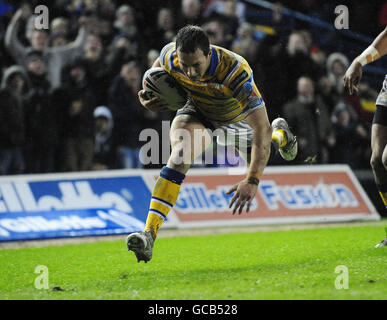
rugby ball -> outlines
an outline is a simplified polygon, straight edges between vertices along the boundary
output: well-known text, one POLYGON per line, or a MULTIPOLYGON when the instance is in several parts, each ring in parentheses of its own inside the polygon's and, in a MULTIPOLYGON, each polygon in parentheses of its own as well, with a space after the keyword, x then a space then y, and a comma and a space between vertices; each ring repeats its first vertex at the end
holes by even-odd
POLYGON ((183 107, 186 103, 187 99, 187 95, 185 91, 177 82, 172 76, 161 67, 156 67, 148 70, 144 73, 142 84, 148 98, 150 99, 156 96, 157 97, 163 100, 168 104, 168 108, 175 111, 183 107))

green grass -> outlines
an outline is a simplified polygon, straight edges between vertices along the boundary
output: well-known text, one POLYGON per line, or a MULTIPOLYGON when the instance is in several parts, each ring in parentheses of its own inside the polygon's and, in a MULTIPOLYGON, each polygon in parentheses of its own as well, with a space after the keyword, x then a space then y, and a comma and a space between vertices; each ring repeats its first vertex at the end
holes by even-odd
POLYGON ((326 228, 292 231, 281 231, 167 238, 161 238, 156 241, 152 262, 138 264, 132 252, 127 252, 124 240, 120 241, 38 248, 10 249, 0 251, 0 299, 268 299, 387 299, 387 248, 374 248, 375 244, 385 237, 383 225, 374 226, 357 226, 326 228), (39 275, 33 272, 38 265, 46 265, 49 271, 49 290, 37 290, 34 285, 35 278, 39 275), (337 276, 334 269, 339 265, 347 266, 349 273, 349 289, 335 289, 334 283, 337 276), (53 286, 59 286, 64 291, 53 291, 53 286))

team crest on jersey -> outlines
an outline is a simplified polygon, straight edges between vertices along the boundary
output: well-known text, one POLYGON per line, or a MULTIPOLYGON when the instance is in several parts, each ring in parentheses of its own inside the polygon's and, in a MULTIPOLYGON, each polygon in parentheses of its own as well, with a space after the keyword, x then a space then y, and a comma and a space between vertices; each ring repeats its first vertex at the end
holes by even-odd
POLYGON ((245 82, 242 86, 242 87, 236 98, 240 101, 254 95, 256 96, 255 91, 254 93, 253 87, 250 82, 245 82))

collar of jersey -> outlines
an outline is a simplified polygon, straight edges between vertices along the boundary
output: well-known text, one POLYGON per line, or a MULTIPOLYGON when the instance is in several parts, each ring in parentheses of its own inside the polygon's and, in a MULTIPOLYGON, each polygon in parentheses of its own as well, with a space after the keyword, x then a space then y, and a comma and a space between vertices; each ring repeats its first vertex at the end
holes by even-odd
POLYGON ((207 76, 213 76, 214 73, 218 65, 219 60, 218 58, 218 54, 215 48, 211 46, 212 53, 210 65, 209 70, 207 76))

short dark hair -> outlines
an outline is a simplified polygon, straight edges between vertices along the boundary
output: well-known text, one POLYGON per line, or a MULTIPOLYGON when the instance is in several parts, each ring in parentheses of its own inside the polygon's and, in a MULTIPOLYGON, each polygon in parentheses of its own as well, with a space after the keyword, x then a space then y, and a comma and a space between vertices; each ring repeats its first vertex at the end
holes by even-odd
POLYGON ((210 45, 208 36, 204 30, 201 27, 193 25, 187 25, 179 30, 176 37, 176 49, 178 49, 182 52, 187 53, 191 53, 195 52, 197 48, 203 51, 204 55, 207 56, 210 50, 210 45))
POLYGON ((27 53, 25 57, 25 59, 28 63, 31 59, 35 58, 38 58, 42 60, 43 60, 43 54, 42 52, 37 50, 32 49, 28 51, 27 52, 27 53))

